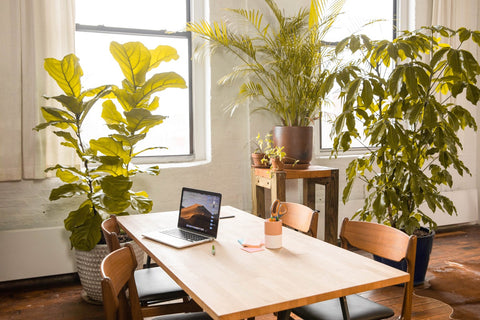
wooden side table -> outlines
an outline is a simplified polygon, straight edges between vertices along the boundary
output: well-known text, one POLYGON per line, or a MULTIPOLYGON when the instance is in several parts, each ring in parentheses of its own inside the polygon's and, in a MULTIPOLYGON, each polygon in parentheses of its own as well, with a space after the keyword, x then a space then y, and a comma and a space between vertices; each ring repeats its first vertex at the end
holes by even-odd
POLYGON ((252 197, 252 209, 254 214, 261 217, 266 218, 265 203, 265 189, 270 189, 272 202, 275 200, 286 201, 286 185, 285 181, 288 179, 303 179, 303 204, 315 210, 315 185, 320 184, 325 186, 325 232, 324 237, 325 241, 337 245, 338 216, 338 204, 339 184, 338 180, 339 174, 337 168, 332 168, 320 166, 311 166, 307 169, 299 170, 286 169, 283 171, 271 171, 265 168, 251 168, 252 197))

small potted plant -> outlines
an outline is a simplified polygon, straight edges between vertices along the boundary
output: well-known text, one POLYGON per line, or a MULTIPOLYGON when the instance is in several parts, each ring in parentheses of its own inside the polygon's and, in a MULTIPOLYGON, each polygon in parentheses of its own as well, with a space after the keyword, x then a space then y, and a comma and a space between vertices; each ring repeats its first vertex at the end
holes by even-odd
POLYGON ((268 167, 268 157, 267 159, 265 150, 270 147, 273 143, 271 139, 272 135, 267 133, 263 139, 260 134, 259 132, 258 134, 254 141, 253 140, 254 146, 254 150, 251 155, 253 164, 252 165, 253 167, 260 168, 268 167), (263 160, 266 159, 266 162, 263 160))
POLYGON ((270 166, 271 170, 276 171, 283 171, 283 170, 285 166, 283 161, 286 155, 283 146, 271 146, 270 148, 266 149, 266 157, 262 161, 266 162, 266 161, 270 160, 270 166))

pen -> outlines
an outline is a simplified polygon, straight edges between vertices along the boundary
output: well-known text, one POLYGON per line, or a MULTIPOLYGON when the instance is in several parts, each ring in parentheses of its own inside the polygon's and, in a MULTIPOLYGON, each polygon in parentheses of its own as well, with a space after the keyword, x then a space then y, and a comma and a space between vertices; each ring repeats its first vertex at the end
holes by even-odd
POLYGON ((215 247, 216 246, 212 245, 212 250, 211 248, 212 252, 211 250, 213 256, 214 254, 215 256, 215 247))

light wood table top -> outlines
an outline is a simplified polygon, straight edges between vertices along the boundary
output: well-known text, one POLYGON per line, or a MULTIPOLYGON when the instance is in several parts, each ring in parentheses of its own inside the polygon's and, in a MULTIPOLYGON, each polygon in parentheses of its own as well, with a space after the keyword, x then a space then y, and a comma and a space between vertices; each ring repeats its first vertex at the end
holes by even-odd
POLYGON ((276 312, 321 301, 392 285, 408 281, 408 274, 349 251, 308 236, 293 230, 283 227, 283 248, 273 250, 267 249, 253 253, 249 253, 241 249, 237 239, 263 239, 263 220, 251 214, 229 206, 222 206, 221 215, 235 215, 235 217, 220 220, 217 238, 214 242, 206 243, 183 249, 176 249, 142 237, 142 233, 176 226, 177 212, 154 213, 143 215, 120 216, 118 220, 123 229, 214 319, 243 319, 269 313, 276 312), (215 255, 210 251, 215 244, 215 255))

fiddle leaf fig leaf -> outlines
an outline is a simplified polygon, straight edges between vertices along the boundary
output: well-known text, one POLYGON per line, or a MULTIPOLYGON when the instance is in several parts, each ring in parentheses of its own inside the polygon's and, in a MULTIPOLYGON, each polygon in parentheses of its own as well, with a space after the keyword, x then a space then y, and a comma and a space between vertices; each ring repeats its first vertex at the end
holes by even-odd
POLYGON ((141 130, 142 133, 146 133, 149 129, 159 124, 163 123, 163 120, 167 117, 160 115, 152 115, 151 112, 145 109, 132 109, 131 111, 125 112, 125 114, 128 126, 127 129, 132 133, 138 132, 141 130))
POLYGON ((86 193, 86 191, 81 185, 73 183, 69 183, 53 189, 52 188, 49 198, 50 201, 54 201, 63 198, 70 198, 76 195, 78 195, 86 193))
POLYGON ((144 97, 148 97, 157 92, 164 90, 168 88, 187 88, 185 80, 178 74, 174 72, 166 72, 164 73, 160 73, 156 74, 145 83, 142 87, 142 93, 144 97))
POLYGON ((116 107, 114 103, 110 100, 107 100, 103 102, 102 117, 108 125, 109 124, 117 125, 121 123, 125 123, 125 121, 121 114, 118 112, 116 107))
POLYGON ((90 140, 90 148, 95 151, 101 152, 104 156, 116 156, 122 159, 125 163, 129 163, 131 158, 128 151, 124 150, 122 143, 115 140, 109 137, 103 137, 96 140, 90 140))
POLYGON ((153 201, 147 197, 149 195, 143 192, 139 192, 134 195, 132 195, 131 200, 131 204, 134 209, 141 213, 147 213, 151 211, 153 207, 153 201))
POLYGON ((105 194, 111 197, 115 198, 119 198, 128 199, 129 197, 128 193, 133 184, 133 183, 128 177, 124 176, 106 176, 100 179, 100 183, 105 194))
POLYGON ((92 206, 90 202, 88 201, 83 202, 78 209, 70 212, 68 216, 64 221, 64 223, 66 230, 71 231, 72 231, 77 227, 85 223, 86 219, 93 216, 94 214, 92 206))
POLYGON ((79 59, 73 54, 69 54, 60 61, 56 59, 52 58, 46 58, 44 64, 44 68, 49 74, 57 83, 60 88, 69 96, 79 97, 81 90, 81 76, 83 76, 83 71, 79 63, 79 59))
POLYGON ((75 97, 73 96, 62 95, 58 96, 55 96, 50 98, 59 102, 68 110, 77 115, 82 113, 83 111, 83 106, 81 102, 75 97))
POLYGON ((93 249, 99 242, 101 238, 101 227, 102 219, 99 214, 94 214, 86 219, 84 223, 71 230, 72 233, 70 237, 71 242, 73 247, 78 250, 88 251, 93 249))
POLYGON ((146 74, 150 67, 151 55, 149 50, 140 42, 131 42, 123 44, 123 45, 113 41, 110 46, 110 52, 119 65, 127 81, 135 88, 144 85, 146 74))
POLYGON ((176 49, 170 46, 165 45, 161 45, 154 49, 155 50, 150 50, 151 56, 150 65, 148 69, 149 70, 151 70, 159 66, 161 62, 167 62, 172 60, 176 60, 180 57, 179 56, 176 49))
POLYGON ((124 165, 123 161, 118 157, 114 156, 102 156, 97 158, 100 161, 101 165, 96 168, 94 172, 104 172, 114 176, 122 176, 120 175, 127 176, 128 172, 124 165))

